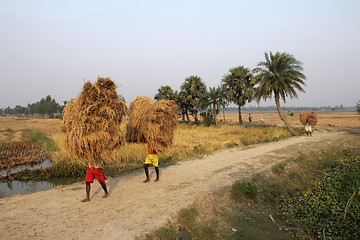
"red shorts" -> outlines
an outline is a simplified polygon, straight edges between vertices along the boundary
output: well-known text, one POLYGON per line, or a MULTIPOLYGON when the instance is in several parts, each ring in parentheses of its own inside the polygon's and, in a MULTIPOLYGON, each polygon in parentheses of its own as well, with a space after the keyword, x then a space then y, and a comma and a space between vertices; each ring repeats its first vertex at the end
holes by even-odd
POLYGON ((85 180, 85 182, 89 182, 93 183, 94 178, 95 176, 99 183, 104 183, 106 182, 104 181, 108 179, 103 175, 102 170, 101 168, 88 167, 87 170, 85 180))

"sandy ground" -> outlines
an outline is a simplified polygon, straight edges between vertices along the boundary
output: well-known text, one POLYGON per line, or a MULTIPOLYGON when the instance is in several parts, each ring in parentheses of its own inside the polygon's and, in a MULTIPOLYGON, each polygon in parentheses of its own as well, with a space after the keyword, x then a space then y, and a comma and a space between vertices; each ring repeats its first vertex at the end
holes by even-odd
POLYGON ((330 143, 352 137, 352 135, 342 131, 328 130, 323 129, 315 132, 312 137, 300 136, 269 143, 259 144, 244 148, 220 150, 208 155, 167 166, 160 166, 161 181, 153 183, 155 172, 151 170, 152 182, 145 184, 141 182, 145 179, 143 171, 138 171, 125 175, 109 179, 107 183, 110 195, 107 199, 101 198, 104 193, 96 180, 92 185, 90 202, 84 203, 79 201, 85 197, 85 184, 81 183, 59 187, 45 191, 22 195, 15 195, 11 197, 0 199, 1 218, 3 222, 0 226, 0 233, 1 239, 133 239, 144 234, 164 224, 182 208, 187 207, 200 197, 227 185, 231 185, 235 180, 250 176, 254 173, 267 169, 279 162, 297 154, 307 148, 317 150, 330 143))

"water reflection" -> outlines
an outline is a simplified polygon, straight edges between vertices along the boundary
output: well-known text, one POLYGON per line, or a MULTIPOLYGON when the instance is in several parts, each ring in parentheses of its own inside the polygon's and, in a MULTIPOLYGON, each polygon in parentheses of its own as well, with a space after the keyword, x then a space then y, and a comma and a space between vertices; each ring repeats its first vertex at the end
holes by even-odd
MULTIPOLYGON (((22 181, 14 180, 6 182, 0 182, 0 198, 8 197, 15 194, 24 194, 32 192, 40 191, 52 188, 59 185, 66 185, 81 181, 83 181, 83 177, 79 178, 57 178, 49 179, 41 181, 36 180, 26 181, 22 181)), ((17 166, 11 169, 11 173, 22 171, 26 169, 32 169, 45 168, 51 166, 51 161, 48 159, 42 162, 32 165, 23 165, 17 166)), ((6 169, 2 169, 4 170, 0 170, 0 175, 7 175, 6 169)))
MULTIPOLYGON (((10 169, 12 173, 14 173, 22 171, 26 169, 32 170, 34 169, 45 168, 51 166, 51 161, 48 159, 47 159, 43 161, 42 162, 30 165, 19 165, 14 167, 10 169)), ((7 170, 6 169, 2 169, 1 171, 0 169, 0 175, 5 175, 7 174, 7 170)))
POLYGON ((26 182, 13 180, 5 183, 0 182, 0 196, 1 198, 10 196, 19 193, 23 193, 21 194, 27 193, 49 189, 56 186, 55 184, 50 182, 44 181, 28 181, 26 182))
POLYGON ((5 183, 1 182, 0 183, 0 198, 8 197, 11 196, 15 194, 24 194, 32 192, 40 191, 52 188, 59 185, 68 185, 77 182, 83 181, 83 177, 79 178, 61 178, 51 179, 44 181, 21 181, 13 180, 5 183))

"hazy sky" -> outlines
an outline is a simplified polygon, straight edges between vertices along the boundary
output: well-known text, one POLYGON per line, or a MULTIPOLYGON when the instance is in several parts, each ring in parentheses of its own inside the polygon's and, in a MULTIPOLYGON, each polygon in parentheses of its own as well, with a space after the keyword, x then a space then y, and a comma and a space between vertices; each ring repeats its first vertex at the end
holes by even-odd
MULTIPOLYGON (((177 91, 186 78, 192 75, 199 75, 208 88, 220 85, 223 76, 228 73, 230 68, 242 65, 251 69, 264 59, 264 52, 288 52, 302 62, 307 80, 306 93, 300 93, 298 99, 289 99, 281 106, 333 106, 337 105, 354 106, 360 98, 360 4, 360 0, 323 0, 283 1, 257 0, 217 1, 203 0, 124 1, 28 0, 0 0, 0 108, 22 106, 36 102, 50 94, 59 104, 78 96, 85 81, 95 81, 98 76, 112 78, 119 87, 117 92, 124 96, 128 104, 138 96, 144 95, 154 97, 161 85, 169 85, 177 91)), ((260 106, 274 105, 273 99, 260 103, 260 106)), ((251 106, 258 105, 252 101, 251 106)))

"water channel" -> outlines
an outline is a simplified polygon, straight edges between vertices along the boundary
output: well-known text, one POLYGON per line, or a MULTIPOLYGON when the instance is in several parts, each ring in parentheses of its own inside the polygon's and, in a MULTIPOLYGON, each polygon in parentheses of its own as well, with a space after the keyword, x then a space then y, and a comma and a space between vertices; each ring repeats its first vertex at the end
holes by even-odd
MULTIPOLYGON (((55 179, 40 180, 36 180, 22 181, 14 180, 7 182, 0 182, 0 198, 8 197, 17 194, 24 194, 32 192, 40 191, 52 188, 61 185, 66 185, 81 181, 84 178, 53 178, 55 179)), ((44 168, 49 166, 52 164, 48 159, 42 162, 31 166, 27 165, 23 165, 15 167, 10 170, 13 172, 19 172, 26 169, 31 169, 44 168)), ((6 175, 6 170, 0 170, 0 175, 6 175)))

